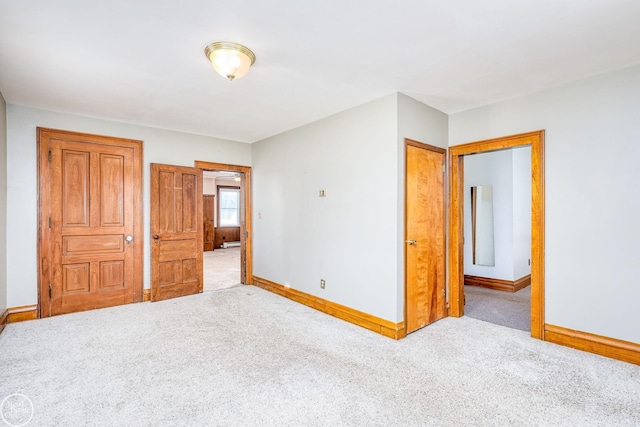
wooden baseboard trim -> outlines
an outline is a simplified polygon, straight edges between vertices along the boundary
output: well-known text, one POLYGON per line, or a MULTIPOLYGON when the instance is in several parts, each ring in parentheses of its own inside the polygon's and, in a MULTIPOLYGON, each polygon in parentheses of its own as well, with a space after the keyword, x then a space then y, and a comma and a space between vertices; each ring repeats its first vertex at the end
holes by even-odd
POLYGON ((315 309, 322 312, 373 331, 387 337, 392 338, 397 340, 405 337, 406 333, 404 322, 396 323, 376 317, 366 313, 332 302, 279 284, 259 277, 253 276, 253 285, 282 296, 315 309))
POLYGON ((640 344, 630 342, 588 333, 557 326, 549 324, 545 324, 545 340, 557 344, 615 359, 634 364, 640 365, 640 344))
POLYGON ((511 281, 499 279, 480 277, 478 276, 464 275, 464 285, 477 286, 507 292, 516 292, 530 285, 531 283, 531 275, 525 276, 515 281, 511 281))
POLYGON ((4 310, 4 311, 0 316, 0 334, 3 331, 7 323, 8 314, 8 310, 4 310))
POLYGON ((523 277, 519 279, 514 282, 514 292, 516 292, 527 287, 531 285, 531 274, 528 275, 523 277))
POLYGON ((147 302, 150 301, 151 291, 151 289, 150 288, 147 288, 143 289, 143 302, 147 302))
POLYGON ((22 306, 10 308, 7 309, 8 314, 7 319, 7 323, 13 323, 31 320, 34 320, 38 318, 38 312, 37 305, 29 305, 27 306, 22 306))

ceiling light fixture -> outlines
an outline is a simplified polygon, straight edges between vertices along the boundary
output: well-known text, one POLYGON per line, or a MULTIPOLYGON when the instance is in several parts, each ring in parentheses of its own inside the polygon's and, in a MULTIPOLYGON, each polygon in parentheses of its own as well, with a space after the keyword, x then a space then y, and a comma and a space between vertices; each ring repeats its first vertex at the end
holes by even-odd
POLYGON ((205 54, 212 64, 217 73, 230 80, 238 79, 246 75, 250 67, 255 61, 255 56, 253 52, 244 46, 235 43, 227 42, 214 42, 205 47, 205 54))

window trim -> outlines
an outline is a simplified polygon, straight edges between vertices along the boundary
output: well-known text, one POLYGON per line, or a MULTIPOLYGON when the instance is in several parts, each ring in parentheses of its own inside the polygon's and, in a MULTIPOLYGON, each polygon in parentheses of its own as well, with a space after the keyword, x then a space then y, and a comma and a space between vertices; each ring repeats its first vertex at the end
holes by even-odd
POLYGON ((217 185, 216 198, 216 206, 217 214, 216 223, 217 227, 241 227, 241 217, 242 207, 241 209, 242 200, 241 187, 239 186, 217 185), (237 190, 238 194, 238 221, 237 225, 229 225, 221 226, 221 198, 220 194, 222 190, 237 190))

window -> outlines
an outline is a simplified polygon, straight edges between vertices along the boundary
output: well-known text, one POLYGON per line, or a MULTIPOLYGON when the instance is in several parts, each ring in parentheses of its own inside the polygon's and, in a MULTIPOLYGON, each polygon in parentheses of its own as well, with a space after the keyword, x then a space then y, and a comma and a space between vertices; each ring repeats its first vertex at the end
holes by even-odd
POLYGON ((240 189, 238 188, 218 187, 219 197, 219 217, 218 226, 223 227, 235 227, 240 226, 240 189))

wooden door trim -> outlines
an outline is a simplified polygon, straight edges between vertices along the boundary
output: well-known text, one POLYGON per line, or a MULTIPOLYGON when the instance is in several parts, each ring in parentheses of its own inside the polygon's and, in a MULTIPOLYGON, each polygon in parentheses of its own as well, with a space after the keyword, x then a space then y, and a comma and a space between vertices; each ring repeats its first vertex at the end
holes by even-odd
MULTIPOLYGON (((405 157, 406 155, 406 146, 412 146, 424 149, 442 154, 446 154, 447 150, 443 148, 416 141, 411 139, 406 138, 404 139, 405 145, 405 157)), ((406 175, 406 171, 405 169, 405 173, 406 175)))
POLYGON ((143 219, 142 177, 143 157, 143 141, 137 140, 38 127, 37 132, 37 152, 38 232, 37 264, 38 278, 38 311, 39 317, 51 317, 51 301, 49 297, 49 284, 51 280, 51 271, 49 267, 53 249, 49 224, 49 219, 51 215, 51 195, 48 189, 51 171, 49 160, 49 139, 64 139, 78 142, 132 148, 134 169, 133 174, 134 179, 133 196, 134 224, 133 259, 133 302, 142 302, 143 292, 143 219))
POLYGON ((252 167, 204 161, 194 161, 195 167, 205 170, 220 170, 241 173, 241 191, 244 191, 244 219, 245 229, 241 231, 241 244, 244 244, 245 259, 245 269, 241 273, 244 284, 253 284, 252 239, 252 212, 251 197, 252 187, 251 168, 252 167))
POLYGON ((544 254, 545 208, 544 185, 544 130, 536 131, 449 147, 449 191, 449 239, 448 260, 450 307, 450 315, 454 317, 464 316, 464 304, 463 239, 463 156, 472 154, 526 146, 531 146, 532 199, 531 204, 532 213, 531 270, 531 337, 544 340, 544 254))
MULTIPOLYGON (((408 239, 407 232, 407 170, 406 166, 407 160, 407 147, 411 146, 430 151, 435 152, 444 156, 445 166, 447 160, 446 156, 447 150, 443 148, 416 141, 405 137, 404 142, 404 162, 405 166, 404 171, 404 227, 403 242, 403 256, 404 264, 403 268, 404 278, 404 310, 403 314, 405 329, 407 324, 407 301, 408 297, 407 274, 407 247, 406 240, 408 239)), ((448 178, 446 173, 443 180, 443 218, 447 219, 447 192, 448 178)), ((446 251, 447 247, 446 240, 446 235, 447 229, 446 224, 443 227, 443 236, 445 244, 445 258, 442 262, 446 262, 446 251)), ((447 314, 446 298, 445 300, 445 318, 447 314)), ((444 269, 446 275, 446 263, 444 269)), ((445 290, 446 288, 446 276, 445 278, 445 290)))

